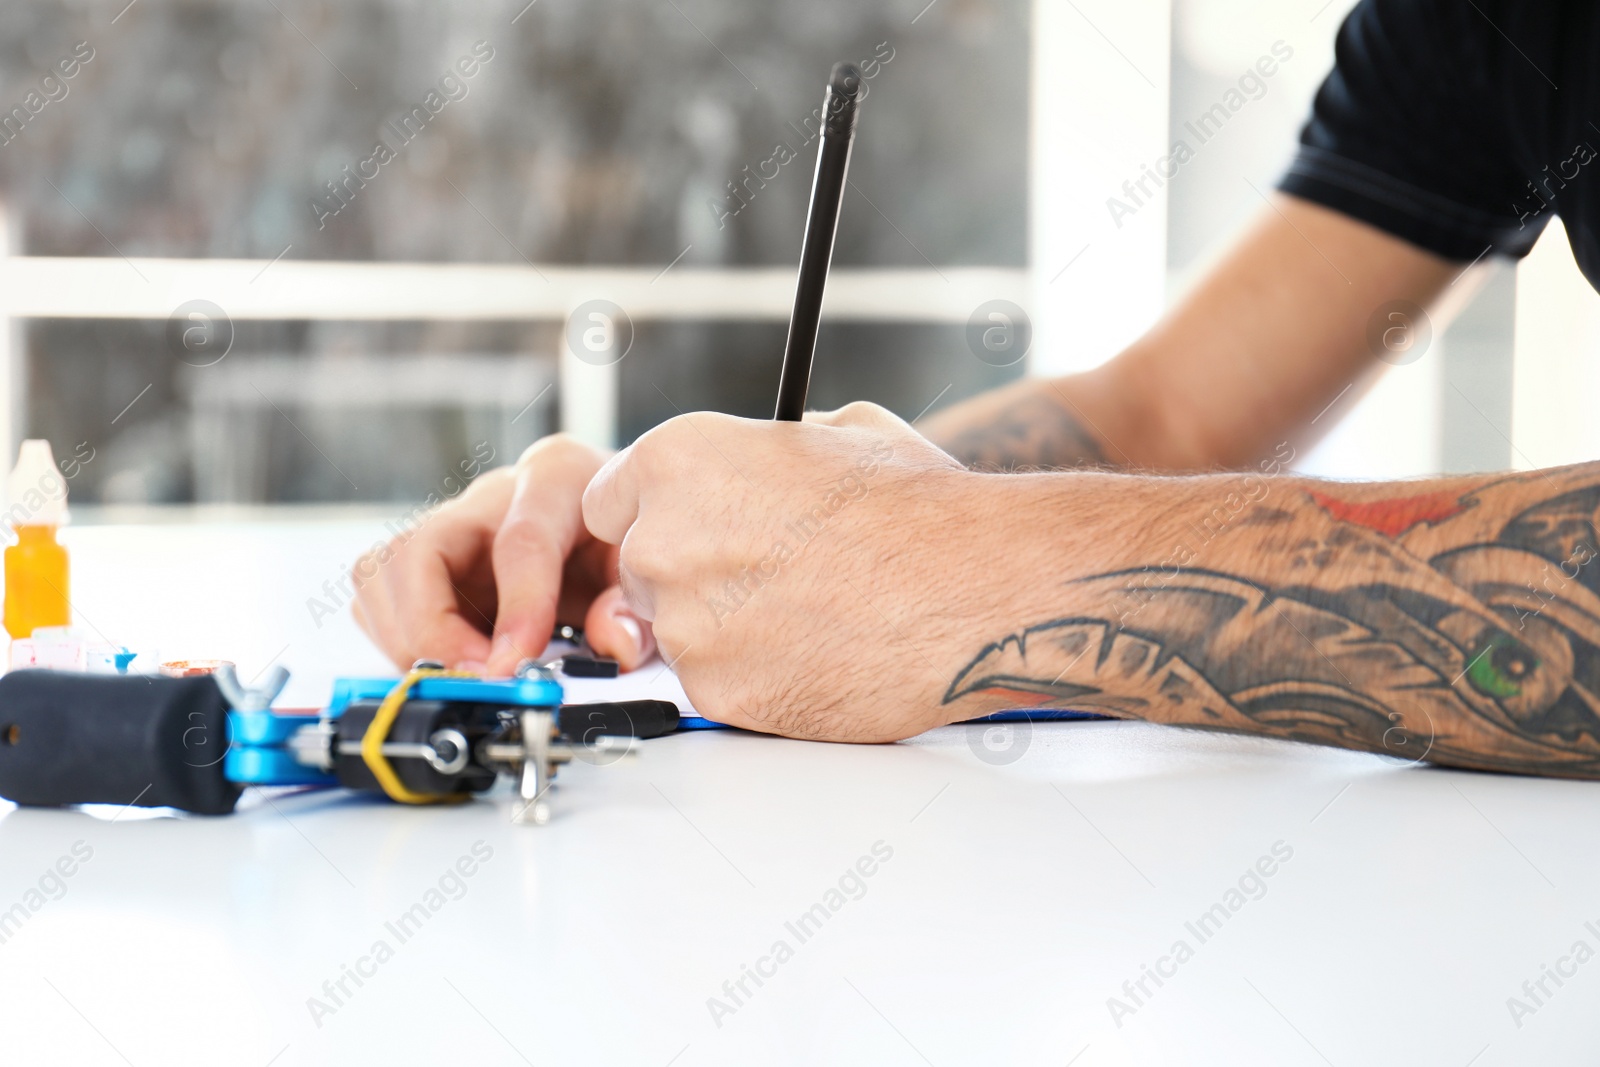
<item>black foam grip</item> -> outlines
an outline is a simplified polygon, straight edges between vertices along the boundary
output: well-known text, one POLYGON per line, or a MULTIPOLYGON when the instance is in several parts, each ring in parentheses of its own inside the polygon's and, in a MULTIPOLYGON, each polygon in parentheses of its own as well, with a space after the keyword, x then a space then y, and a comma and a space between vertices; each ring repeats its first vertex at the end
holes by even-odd
POLYGON ((211 677, 179 678, 93 675, 44 670, 23 670, 0 676, 0 796, 22 805, 45 806, 98 803, 177 808, 200 814, 225 814, 232 811, 242 790, 224 777, 223 759, 227 749, 226 703, 211 677))
POLYGON ((558 719, 561 734, 571 740, 583 742, 595 736, 621 736, 645 739, 657 737, 675 731, 679 722, 679 711, 673 702, 660 700, 637 700, 561 706, 558 719))

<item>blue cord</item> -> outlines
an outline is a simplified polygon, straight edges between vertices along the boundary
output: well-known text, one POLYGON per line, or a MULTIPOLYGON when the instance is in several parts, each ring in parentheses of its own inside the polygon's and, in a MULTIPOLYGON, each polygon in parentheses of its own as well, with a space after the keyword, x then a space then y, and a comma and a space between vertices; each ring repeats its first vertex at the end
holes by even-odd
MULTIPOLYGON (((986 722, 1014 722, 1023 721, 1034 722, 1057 721, 1101 720, 1108 717, 1094 713, 1052 709, 1048 710, 1009 710, 966 721, 975 723, 986 722)), ((678 730, 697 730, 728 729, 733 727, 698 716, 682 716, 678 725, 678 730)))

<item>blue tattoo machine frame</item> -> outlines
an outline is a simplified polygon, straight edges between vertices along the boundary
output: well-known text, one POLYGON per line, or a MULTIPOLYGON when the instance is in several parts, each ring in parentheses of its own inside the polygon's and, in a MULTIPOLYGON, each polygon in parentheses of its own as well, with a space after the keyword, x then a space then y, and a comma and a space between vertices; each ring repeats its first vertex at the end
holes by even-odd
POLYGON ((400 679, 340 679, 326 708, 316 712, 276 712, 270 707, 289 675, 277 667, 260 688, 244 689, 228 667, 213 675, 188 678, 105 676, 41 670, 18 671, 0 678, 0 795, 26 807, 98 803, 175 808, 199 814, 229 814, 247 786, 338 787, 381 794, 407 805, 460 802, 487 790, 503 775, 516 782, 515 821, 541 823, 548 818, 547 793, 559 766, 577 757, 606 763, 625 753, 631 738, 655 737, 679 728, 678 710, 671 702, 650 700, 564 706, 557 665, 530 665, 512 679, 487 679, 421 665, 400 679))

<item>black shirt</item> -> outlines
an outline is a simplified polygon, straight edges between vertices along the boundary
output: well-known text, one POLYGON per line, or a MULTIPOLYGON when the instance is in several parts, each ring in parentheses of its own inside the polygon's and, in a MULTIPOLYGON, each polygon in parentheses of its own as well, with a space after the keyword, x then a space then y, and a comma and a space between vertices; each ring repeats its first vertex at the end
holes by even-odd
POLYGON ((1591 283, 1600 289, 1600 4, 1593 0, 1362 0, 1337 33, 1335 68, 1317 93, 1297 156, 1278 187, 1285 192, 1335 209, 1446 258, 1471 261, 1485 254, 1525 255, 1553 214, 1562 217, 1577 262, 1591 283))

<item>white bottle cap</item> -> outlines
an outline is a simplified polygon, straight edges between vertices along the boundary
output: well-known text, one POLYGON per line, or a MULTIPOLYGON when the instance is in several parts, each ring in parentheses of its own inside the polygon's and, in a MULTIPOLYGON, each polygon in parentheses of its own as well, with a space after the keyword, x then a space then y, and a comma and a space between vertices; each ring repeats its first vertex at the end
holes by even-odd
POLYGON ((67 521, 67 481, 56 466, 49 440, 30 439, 22 441, 17 462, 7 480, 8 509, 5 520, 13 527, 29 525, 60 526, 67 521))

